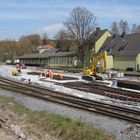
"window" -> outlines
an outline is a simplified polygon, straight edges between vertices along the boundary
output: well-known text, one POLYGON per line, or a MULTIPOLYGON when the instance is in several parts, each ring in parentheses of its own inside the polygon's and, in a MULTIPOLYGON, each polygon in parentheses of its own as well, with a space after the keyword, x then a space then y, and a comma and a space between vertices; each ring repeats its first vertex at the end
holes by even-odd
POLYGON ((70 64, 70 58, 68 58, 68 64, 70 64))
POLYGON ((140 68, 140 65, 138 63, 137 65, 137 69, 139 72, 140 68))
POLYGON ((59 64, 62 64, 61 58, 59 58, 59 64))
POLYGON ((64 56, 63 61, 63 63, 66 64, 66 58, 64 56))
POLYGON ((69 58, 69 64, 72 64, 72 58, 69 58))
POLYGON ((61 60, 62 64, 64 63, 63 57, 61 60))
POLYGON ((55 65, 55 58, 53 58, 53 62, 55 65))
POLYGON ((122 51, 125 47, 123 46, 121 47, 120 47, 118 51, 122 51))
POLYGON ((72 58, 70 58, 70 64, 72 64, 72 58))
POLYGON ((125 43, 127 44, 122 45, 119 49, 118 51, 122 51, 127 45, 129 43, 125 43))
POLYGON ((106 51, 108 52, 112 52, 112 48, 110 48, 106 51))

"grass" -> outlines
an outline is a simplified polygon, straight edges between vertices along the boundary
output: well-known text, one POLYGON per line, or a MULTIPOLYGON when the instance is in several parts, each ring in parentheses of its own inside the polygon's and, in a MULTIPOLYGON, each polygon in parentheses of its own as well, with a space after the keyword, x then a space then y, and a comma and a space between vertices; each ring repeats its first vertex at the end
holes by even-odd
POLYGON ((73 120, 67 117, 62 116, 53 114, 50 114, 46 112, 43 112, 31 111, 24 106, 10 99, 4 97, 0 97, 0 104, 4 104, 8 106, 12 111, 21 115, 26 114, 27 116, 27 122, 31 123, 36 124, 37 127, 45 131, 49 131, 50 133, 51 134, 57 138, 59 138, 62 140, 113 140, 115 139, 113 134, 111 133, 109 133, 105 134, 101 129, 97 128, 96 129, 93 125, 86 123, 85 123, 79 120, 73 120))
POLYGON ((124 73, 125 75, 136 76, 140 76, 140 72, 135 71, 129 72, 131 71, 125 71, 124 73))

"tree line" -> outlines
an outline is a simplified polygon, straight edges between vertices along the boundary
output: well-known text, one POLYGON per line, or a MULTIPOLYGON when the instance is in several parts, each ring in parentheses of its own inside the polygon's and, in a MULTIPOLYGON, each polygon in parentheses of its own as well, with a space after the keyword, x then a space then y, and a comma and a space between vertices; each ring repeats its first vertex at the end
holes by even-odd
POLYGON ((140 33, 140 24, 136 24, 136 23, 131 26, 129 26, 128 21, 122 19, 122 20, 119 21, 121 22, 117 22, 115 21, 112 23, 110 32, 113 34, 114 34, 118 35, 123 33, 127 34, 134 33, 140 33))
POLYGON ((55 45, 52 40, 48 39, 47 35, 45 34, 41 36, 37 34, 31 34, 33 35, 23 36, 18 40, 20 41, 10 40, 4 40, 0 41, 0 52, 1 56, 0 57, 0 61, 4 61, 8 59, 12 60, 16 59, 17 56, 20 56, 25 54, 38 53, 37 47, 40 45, 51 44, 54 46, 55 46, 55 45))

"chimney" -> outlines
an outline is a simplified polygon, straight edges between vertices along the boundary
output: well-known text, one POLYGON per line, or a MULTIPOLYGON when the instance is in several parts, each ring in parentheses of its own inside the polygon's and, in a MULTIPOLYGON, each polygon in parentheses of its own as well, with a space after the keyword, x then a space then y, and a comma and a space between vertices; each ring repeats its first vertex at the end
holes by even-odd
POLYGON ((116 34, 113 34, 113 38, 117 37, 116 36, 116 34))
POLYGON ((125 36, 125 32, 124 31, 121 35, 121 39, 122 38, 125 36))
POLYGON ((100 27, 98 27, 97 26, 95 35, 98 35, 100 30, 100 27))

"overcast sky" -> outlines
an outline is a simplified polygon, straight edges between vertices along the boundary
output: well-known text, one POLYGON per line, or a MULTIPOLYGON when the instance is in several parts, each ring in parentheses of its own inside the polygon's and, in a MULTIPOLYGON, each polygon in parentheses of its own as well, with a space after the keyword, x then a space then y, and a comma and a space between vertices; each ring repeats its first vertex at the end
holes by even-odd
POLYGON ((5 39, 14 39, 18 40, 22 35, 25 35, 37 33, 41 34, 42 33, 47 33, 47 34, 51 39, 60 29, 64 28, 62 22, 66 20, 67 16, 68 18, 72 9, 78 6, 83 7, 85 7, 91 11, 97 17, 97 21, 98 25, 102 28, 106 28, 110 29, 110 26, 113 21, 118 21, 121 19, 127 20, 131 26, 134 23, 140 24, 140 0, 0 0, 0 40, 5 39))

